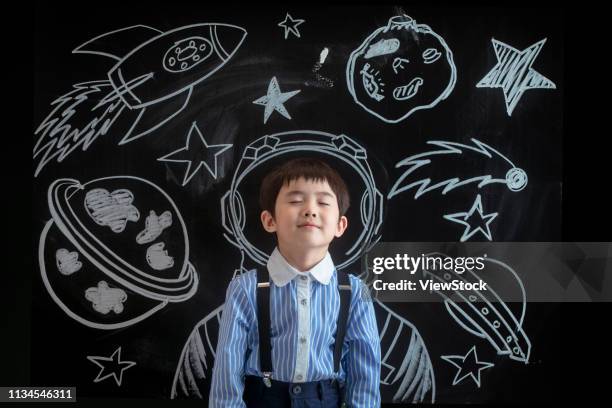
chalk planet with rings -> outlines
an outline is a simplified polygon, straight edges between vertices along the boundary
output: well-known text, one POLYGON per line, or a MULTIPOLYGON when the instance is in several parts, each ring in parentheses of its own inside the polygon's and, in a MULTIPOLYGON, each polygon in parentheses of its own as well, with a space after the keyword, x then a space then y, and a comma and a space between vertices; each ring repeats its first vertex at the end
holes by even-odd
POLYGON ((39 265, 43 282, 52 299, 68 316, 89 327, 110 330, 129 326, 145 319, 170 303, 182 302, 192 297, 198 287, 198 274, 189 260, 189 243, 185 223, 175 203, 163 190, 148 180, 130 176, 115 176, 96 179, 85 183, 66 178, 55 180, 48 189, 48 202, 51 218, 46 224, 41 234, 39 244, 39 265))

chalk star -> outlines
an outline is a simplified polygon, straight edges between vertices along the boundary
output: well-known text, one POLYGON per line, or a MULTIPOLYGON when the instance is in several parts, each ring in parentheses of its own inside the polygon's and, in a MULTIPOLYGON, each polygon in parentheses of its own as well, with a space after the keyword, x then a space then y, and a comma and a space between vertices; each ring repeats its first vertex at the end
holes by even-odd
POLYGON ((444 215, 443 217, 448 220, 465 225, 466 227, 462 236, 459 242, 464 242, 479 231, 483 233, 488 240, 492 240, 489 224, 497 217, 498 213, 491 213, 484 215, 482 205, 480 193, 478 195, 469 212, 464 212, 444 215), (478 226, 474 228, 473 224, 478 224, 478 226), (473 214, 477 211, 477 215, 473 214))
POLYGON ((181 162, 188 163, 183 180, 182 186, 185 186, 203 165, 213 178, 217 178, 217 163, 218 156, 233 146, 232 144, 227 144, 209 145, 204 138, 197 125, 194 121, 187 137, 185 148, 180 148, 162 157, 157 159, 158 161, 175 162, 181 162), (192 137, 195 133, 198 137, 192 137), (212 159, 213 163, 210 163, 212 159))
POLYGON ((291 117, 284 106, 283 103, 300 92, 302 90, 297 90, 284 93, 281 93, 279 85, 276 77, 273 77, 268 85, 267 95, 260 97, 252 103, 265 106, 264 119, 264 125, 274 110, 275 110, 290 120, 291 117))
POLYGON ((121 347, 119 347, 112 355, 111 357, 91 356, 87 356, 87 359, 93 362, 101 368, 97 376, 94 380, 94 384, 112 376, 119 387, 121 385, 123 372, 136 364, 136 362, 130 361, 121 361, 121 347), (106 371, 110 371, 109 373, 103 376, 101 375, 106 371), (117 377, 117 370, 119 374, 117 377))
POLYGON ((284 38, 287 40, 289 33, 293 33, 296 37, 300 38, 300 33, 296 26, 298 26, 306 21, 302 19, 294 19, 287 13, 284 21, 278 23, 278 27, 279 26, 284 28, 284 38))
POLYGON ((492 41, 498 62, 494 68, 475 86, 479 88, 487 87, 492 88, 502 88, 506 104, 507 113, 510 117, 522 94, 527 90, 532 89, 556 89, 556 85, 551 81, 533 69, 531 67, 541 50, 546 40, 546 38, 520 51, 502 42, 492 39, 492 41))
POLYGON ((465 378, 469 376, 474 380, 478 388, 480 388, 481 382, 480 374, 481 370, 494 366, 494 364, 488 362, 478 361, 475 346, 472 347, 465 356, 455 355, 441 356, 442 359, 454 365, 458 370, 453 381, 453 386, 460 382, 465 378))

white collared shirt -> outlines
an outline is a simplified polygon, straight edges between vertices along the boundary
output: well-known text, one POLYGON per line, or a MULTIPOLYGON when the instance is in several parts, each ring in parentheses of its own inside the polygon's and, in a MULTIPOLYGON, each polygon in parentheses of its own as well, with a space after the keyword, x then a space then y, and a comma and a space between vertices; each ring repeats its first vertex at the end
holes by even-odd
POLYGON ((329 284, 332 275, 334 271, 334 265, 328 252, 321 261, 308 271, 299 271, 289 263, 282 255, 277 246, 271 255, 267 263, 267 266, 270 277, 276 286, 282 287, 289 283, 293 279, 297 278, 296 282, 297 308, 297 347, 295 363, 295 367, 292 378, 292 382, 296 383, 305 382, 307 377, 310 350, 311 328, 310 322, 311 298, 311 279, 313 278, 325 285, 329 284))
POLYGON ((335 267, 328 251, 323 259, 312 268, 310 270, 303 272, 299 271, 291 265, 288 262, 276 247, 267 261, 267 268, 271 278, 276 285, 280 287, 283 287, 297 276, 302 275, 309 275, 315 278, 316 280, 325 285, 329 284, 330 280, 335 268, 335 267))

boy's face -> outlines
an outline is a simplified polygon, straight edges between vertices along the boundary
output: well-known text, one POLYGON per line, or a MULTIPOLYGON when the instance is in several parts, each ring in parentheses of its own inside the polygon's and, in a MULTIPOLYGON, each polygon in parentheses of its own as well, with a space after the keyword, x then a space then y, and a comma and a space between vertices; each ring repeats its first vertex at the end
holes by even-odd
POLYGON ((312 250, 326 250, 333 238, 341 236, 347 227, 347 220, 345 216, 339 217, 339 208, 336 196, 326 181, 317 181, 300 178, 283 185, 276 199, 274 218, 269 211, 263 211, 261 215, 262 223, 267 232, 276 232, 279 246, 284 249, 301 251, 312 250))

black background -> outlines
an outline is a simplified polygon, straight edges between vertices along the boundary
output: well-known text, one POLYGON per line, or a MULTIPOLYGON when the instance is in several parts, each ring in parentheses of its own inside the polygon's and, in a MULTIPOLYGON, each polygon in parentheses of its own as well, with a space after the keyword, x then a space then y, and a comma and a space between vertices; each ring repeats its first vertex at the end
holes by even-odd
MULTIPOLYGON (((276 75, 283 91, 298 89, 323 46, 337 44, 350 53, 371 31, 383 25, 398 10, 391 6, 374 9, 365 7, 328 9, 321 7, 287 9, 296 18, 305 18, 301 40, 282 40, 276 23, 284 17, 285 9, 204 9, 199 20, 196 6, 191 5, 187 14, 177 6, 123 6, 119 11, 111 5, 94 11, 58 6, 37 9, 34 32, 34 129, 49 111, 49 102, 67 91, 74 82, 103 78, 107 67, 94 56, 70 55, 70 50, 83 41, 111 29, 138 23, 150 25, 163 30, 194 22, 221 21, 245 26, 250 34, 235 58, 254 63, 240 92, 245 102, 229 113, 206 109, 206 88, 196 89, 204 95, 165 131, 161 131, 126 146, 115 146, 112 134, 94 144, 87 152, 74 154, 62 163, 50 163, 42 176, 34 180, 32 256, 41 227, 48 218, 44 194, 49 181, 65 175, 85 180, 118 172, 137 174, 159 181, 181 207, 184 218, 192 221, 190 238, 215 254, 214 259, 203 259, 192 249, 192 260, 202 276, 221 267, 236 254, 219 236, 218 194, 228 190, 226 181, 203 193, 196 177, 185 189, 175 182, 183 176, 181 170, 155 162, 155 158, 181 146, 190 121, 206 122, 213 129, 202 129, 205 135, 215 132, 213 125, 239 119, 234 162, 238 160, 241 146, 264 134, 296 129, 315 129, 350 135, 367 148, 370 159, 388 170, 387 181, 396 179, 391 166, 402 158, 424 149, 426 140, 441 139, 467 143, 472 136, 497 148, 529 173, 529 186, 521 192, 490 191, 491 205, 496 204, 501 217, 492 232, 496 241, 573 240, 605 239, 603 234, 589 235, 588 215, 568 216, 581 203, 581 177, 575 172, 563 171, 563 220, 561 224, 561 144, 568 141, 569 121, 564 124, 563 111, 576 101, 568 101, 565 90, 563 16, 559 10, 488 7, 483 6, 430 8, 419 4, 403 8, 406 13, 440 33, 454 50, 459 81, 449 99, 433 109, 416 114, 397 125, 384 125, 354 105, 344 86, 343 67, 346 56, 330 55, 328 76, 336 82, 333 92, 302 90, 302 100, 286 104, 294 120, 288 121, 274 113, 266 126, 262 125, 262 109, 249 103, 264 93, 271 76, 276 75), (548 40, 533 67, 557 84, 557 91, 534 90, 524 93, 511 118, 506 116, 501 90, 477 89, 473 86, 495 63, 489 38, 493 37, 521 49, 546 36, 548 40), (168 133, 178 134, 170 145, 168 133), (367 136, 385 131, 385 137, 367 136), (328 102, 332 109, 320 109, 328 102)), ((64 358, 61 349, 79 355, 79 348, 91 342, 102 346, 108 339, 67 319, 47 297, 32 261, 32 333, 22 329, 26 346, 31 337, 32 352, 19 364, 17 384, 75 384, 75 378, 88 378, 98 370, 90 364, 64 358)), ((544 363, 531 365, 524 373, 509 373, 509 379, 498 379, 485 401, 521 401, 548 400, 564 396, 560 376, 561 351, 568 351, 561 343, 581 330, 572 321, 570 330, 559 331, 579 305, 554 306, 532 307, 525 327, 534 342, 534 355, 544 363)), ((222 282, 210 282, 209 288, 201 287, 195 299, 173 310, 166 310, 118 337, 133 341, 145 355, 159 354, 161 362, 148 366, 140 387, 133 386, 127 395, 145 397, 167 394, 167 374, 174 370, 174 361, 166 352, 179 352, 185 338, 170 339, 178 332, 188 333, 192 320, 172 318, 190 310, 196 322, 206 311, 199 312, 199 306, 222 303, 222 282)), ((450 196, 441 208, 432 208, 435 202, 420 203, 407 200, 389 203, 382 240, 441 240, 457 238, 457 231, 425 214, 449 208, 450 196), (411 216, 410 228, 402 228, 402 221, 411 216)), ((571 139, 565 151, 564 169, 575 169, 566 156, 585 146, 571 139)), ((219 86, 231 63, 213 79, 219 86)), ((463 204, 453 207, 460 211, 466 209, 465 197, 453 197, 463 204)), ((92 390, 92 395, 121 396, 114 393, 92 390)), ((470 395, 458 395, 453 401, 469 401, 470 395)), ((23 294, 28 292, 27 280, 22 281, 23 294)), ((28 302, 24 302, 24 316, 29 316, 28 302)), ((227 163, 227 170, 231 175, 232 163, 227 163)), ((586 399, 588 390, 579 393, 586 399)))

